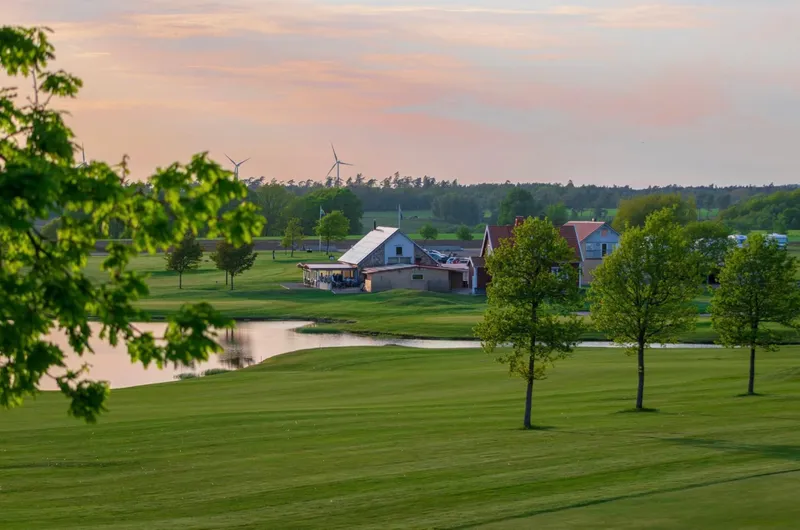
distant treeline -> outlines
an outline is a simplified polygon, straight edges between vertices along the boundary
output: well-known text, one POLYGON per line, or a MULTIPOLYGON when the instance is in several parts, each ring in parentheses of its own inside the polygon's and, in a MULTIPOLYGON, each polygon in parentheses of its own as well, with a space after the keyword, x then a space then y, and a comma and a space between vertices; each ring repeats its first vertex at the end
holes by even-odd
MULTIPOLYGON (((267 222, 263 235, 272 236, 282 235, 290 218, 300 218, 304 232, 310 235, 321 214, 339 210, 350 220, 350 233, 362 234, 362 218, 365 211, 396 211, 399 207, 404 211, 431 210, 434 218, 448 223, 476 228, 485 223, 506 223, 516 215, 542 215, 552 212, 554 206, 568 218, 595 218, 613 221, 614 213, 622 201, 649 195, 677 195, 692 202, 702 219, 720 210, 720 218, 736 230, 800 228, 800 189, 796 186, 699 186, 691 187, 671 186, 636 189, 626 186, 608 186, 535 183, 514 184, 510 183, 462 185, 458 181, 438 180, 432 177, 403 177, 397 174, 383 179, 367 179, 360 174, 339 183, 329 177, 324 183, 310 180, 281 182, 262 178, 244 180, 249 190, 248 200, 258 205, 267 222)), ((117 237, 125 237, 125 228, 120 226, 115 229, 117 237)), ((147 184, 135 183, 137 187, 146 190, 147 184)))

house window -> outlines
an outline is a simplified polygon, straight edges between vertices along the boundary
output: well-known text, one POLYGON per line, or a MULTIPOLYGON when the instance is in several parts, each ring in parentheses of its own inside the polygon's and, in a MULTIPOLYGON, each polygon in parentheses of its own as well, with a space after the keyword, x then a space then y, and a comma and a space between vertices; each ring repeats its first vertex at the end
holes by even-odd
POLYGON ((551 273, 556 274, 558 274, 561 270, 562 269, 558 266, 553 266, 555 267, 551 267, 551 273))
POLYGON ((395 248, 396 254, 394 255, 398 256, 402 256, 403 254, 403 247, 401 246, 396 246, 396 250, 395 248))
POLYGON ((423 280, 424 278, 423 274, 413 274, 412 277, 413 280, 423 280))

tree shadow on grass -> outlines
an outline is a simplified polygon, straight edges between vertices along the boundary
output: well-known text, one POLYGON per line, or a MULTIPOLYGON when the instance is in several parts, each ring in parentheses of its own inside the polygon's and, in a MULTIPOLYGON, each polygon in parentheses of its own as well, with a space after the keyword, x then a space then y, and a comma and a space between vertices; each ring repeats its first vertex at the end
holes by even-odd
POLYGON ((687 446, 747 454, 752 454, 767 458, 775 458, 793 461, 800 461, 800 446, 788 445, 752 444, 738 443, 722 440, 691 438, 675 438, 664 440, 668 442, 687 446))
POLYGON ((643 408, 639 409, 635 408, 631 408, 627 409, 623 409, 615 413, 618 414, 636 414, 657 413, 661 413, 660 409, 650 408, 643 408))
POLYGON ((770 394, 754 393, 743 393, 735 395, 736 398, 743 398, 754 397, 752 398, 761 397, 768 397, 769 395, 770 394))
POLYGON ((552 426, 533 425, 529 428, 524 427, 517 429, 526 432, 534 432, 539 431, 544 432, 556 430, 556 427, 552 426))

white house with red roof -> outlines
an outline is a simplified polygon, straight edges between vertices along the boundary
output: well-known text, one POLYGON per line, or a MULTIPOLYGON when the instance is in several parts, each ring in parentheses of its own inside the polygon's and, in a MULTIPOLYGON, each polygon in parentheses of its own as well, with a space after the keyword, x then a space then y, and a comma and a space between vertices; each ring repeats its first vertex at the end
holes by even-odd
POLYGON ((588 286, 593 280, 593 272, 602 262, 605 257, 611 254, 620 243, 620 234, 616 231, 606 222, 592 221, 571 221, 563 225, 574 227, 583 257, 581 286, 588 286))

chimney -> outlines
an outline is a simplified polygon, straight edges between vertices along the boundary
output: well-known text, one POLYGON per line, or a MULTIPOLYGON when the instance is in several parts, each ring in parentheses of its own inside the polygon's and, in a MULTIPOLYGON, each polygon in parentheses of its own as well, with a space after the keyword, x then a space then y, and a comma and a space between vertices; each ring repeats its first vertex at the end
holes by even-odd
POLYGON ((515 219, 514 226, 517 227, 522 225, 523 223, 524 225, 525 217, 523 216, 516 216, 515 219))
POLYGON ((592 222, 596 222, 597 220, 597 219, 593 217, 591 220, 592 222))
POLYGON ((375 218, 373 221, 373 230, 377 230, 377 221, 375 218))

